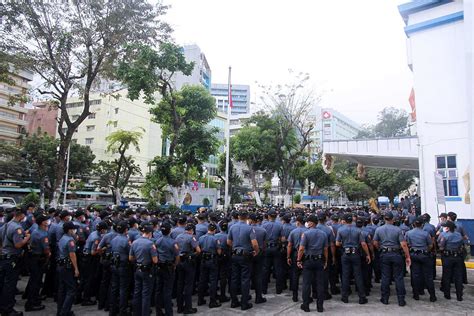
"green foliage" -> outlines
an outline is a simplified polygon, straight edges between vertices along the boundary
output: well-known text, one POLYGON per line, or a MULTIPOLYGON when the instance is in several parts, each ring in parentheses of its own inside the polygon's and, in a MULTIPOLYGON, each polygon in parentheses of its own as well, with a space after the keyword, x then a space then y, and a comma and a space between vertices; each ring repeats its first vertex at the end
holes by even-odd
POLYGON ((364 126, 359 135, 355 138, 378 138, 401 137, 409 135, 408 122, 408 113, 402 109, 398 109, 391 107, 387 107, 380 112, 378 116, 378 122, 374 126, 368 125, 364 126))
POLYGON ((4 179, 8 179, 23 180, 28 179, 28 174, 29 168, 28 168, 26 159, 22 155, 22 151, 20 147, 11 144, 0 142, 0 178, 4 179))
POLYGON ((69 168, 70 177, 79 178, 86 180, 89 178, 91 173, 94 168, 93 162, 95 158, 95 156, 89 146, 85 146, 75 143, 71 143, 70 157, 69 168))
POLYGON ((202 202, 203 205, 205 206, 209 206, 210 204, 210 200, 206 197, 205 197, 202 202))
MULTIPOLYGON (((301 169, 300 173, 300 177, 308 180, 310 185, 313 184, 316 189, 324 189, 332 186, 335 182, 335 177, 334 173, 328 174, 324 172, 321 162, 317 161, 316 163, 312 164, 308 164, 301 169)), ((308 194, 311 195, 311 193, 309 190, 308 194)))
POLYGON ((147 209, 150 210, 154 210, 158 208, 158 204, 157 204, 156 200, 152 199, 150 199, 147 204, 147 209))
POLYGON ((35 205, 39 205, 40 203, 40 197, 36 192, 32 191, 26 195, 21 201, 21 205, 24 206, 28 205, 30 203, 34 203, 35 205))
POLYGON ((367 173, 367 177, 366 181, 368 185, 380 195, 389 197, 392 202, 394 197, 401 192, 408 189, 414 182, 414 178, 419 174, 414 171, 403 170, 389 169, 384 169, 368 168, 367 173))
POLYGON ((338 180, 338 183, 343 191, 345 192, 349 200, 354 201, 362 200, 367 199, 373 195, 371 188, 365 183, 354 178, 350 176, 346 176, 338 180))
POLYGON ((301 196, 299 193, 295 195, 294 194, 293 201, 295 204, 299 204, 301 201, 301 196))

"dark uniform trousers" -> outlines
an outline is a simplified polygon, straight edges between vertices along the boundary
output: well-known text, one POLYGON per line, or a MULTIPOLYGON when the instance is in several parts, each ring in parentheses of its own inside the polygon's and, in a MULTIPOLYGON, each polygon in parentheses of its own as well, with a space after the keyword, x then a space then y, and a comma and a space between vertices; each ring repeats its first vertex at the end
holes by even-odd
POLYGON ((209 294, 211 302, 215 302, 217 298, 218 273, 217 258, 207 259, 201 258, 200 267, 200 275, 198 289, 198 293, 199 299, 204 299, 204 295, 209 283, 209 294))
POLYGON ((252 258, 252 280, 254 287, 257 300, 258 299, 263 297, 263 274, 264 268, 265 256, 264 252, 260 251, 258 255, 253 257, 252 258))
POLYGON ((337 293, 337 266, 335 263, 335 258, 333 258, 332 253, 333 252, 329 251, 328 256, 329 256, 328 261, 327 273, 325 273, 324 278, 324 288, 326 293, 329 294, 328 288, 329 289, 330 288, 332 293, 335 294, 337 293))
POLYGON ((41 304, 40 291, 42 284, 43 275, 46 262, 46 257, 38 255, 31 254, 27 263, 29 266, 30 276, 27 287, 28 289, 26 306, 36 306, 41 304))
POLYGON ((450 292, 451 280, 453 280, 455 285, 456 293, 458 297, 462 296, 463 286, 463 271, 465 267, 464 261, 463 257, 459 256, 455 257, 451 256, 442 256, 442 265, 443 269, 442 278, 442 286, 444 294, 449 296, 450 292))
POLYGON ((196 269, 193 261, 188 259, 180 262, 177 267, 177 276, 178 280, 177 283, 177 307, 180 309, 192 309, 192 296, 194 284, 195 273, 196 269))
POLYGON ((325 272, 323 259, 311 259, 303 261, 303 269, 302 273, 303 277, 303 285, 302 290, 303 300, 303 304, 309 306, 310 301, 311 291, 313 280, 316 280, 316 289, 317 305, 322 306, 324 299, 325 295, 324 290, 324 276, 325 272))
POLYGON ((404 273, 403 269, 404 265, 404 261, 402 255, 398 253, 394 252, 384 253, 380 254, 381 272, 381 294, 382 298, 388 299, 390 295, 390 283, 393 274, 396 289, 397 297, 404 297, 406 294, 404 283, 404 273))
POLYGON ((372 263, 373 271, 374 275, 374 279, 375 283, 379 283, 381 279, 381 262, 380 255, 381 255, 380 251, 376 250, 375 249, 374 255, 374 259, 372 263))
POLYGON ((365 253, 360 255, 361 269, 362 277, 364 286, 365 294, 367 297, 370 293, 370 289, 372 288, 372 262, 369 264, 367 263, 365 253))
POLYGON ((110 308, 110 316, 121 315, 126 315, 127 309, 128 298, 128 294, 131 270, 127 262, 121 262, 118 266, 114 265, 111 266, 112 277, 111 278, 111 285, 110 308))
POLYGON ((83 284, 83 291, 84 289, 83 298, 85 300, 91 300, 92 297, 98 297, 98 289, 100 282, 99 256, 85 255, 83 257, 83 264, 84 270, 81 275, 81 280, 83 284))
POLYGON ((232 258, 231 284, 230 291, 232 302, 236 303, 238 300, 237 294, 240 288, 242 297, 241 298, 241 303, 243 307, 248 304, 250 292, 250 285, 252 269, 251 259, 250 256, 238 255, 233 255, 232 258))
POLYGON ((283 275, 281 255, 279 247, 275 246, 266 249, 265 256, 264 282, 263 283, 263 292, 266 293, 268 288, 268 284, 270 280, 270 276, 272 267, 273 267, 273 272, 276 278, 276 288, 277 292, 282 291, 283 289, 283 275))
MULTIPOLYGON (((56 245, 50 245, 51 251, 50 261, 49 266, 45 274, 45 279, 43 287, 41 294, 46 296, 49 297, 53 297, 55 294, 57 290, 56 283, 57 285, 57 279, 56 275, 57 269, 56 262, 55 260, 57 252, 56 251, 56 245)), ((79 271, 83 271, 82 269, 79 271)))
POLYGON ((110 292, 111 288, 110 286, 111 280, 111 261, 108 259, 101 258, 100 260, 101 278, 99 292, 98 306, 100 310, 101 309, 109 305, 110 292))
POLYGON ((16 264, 18 258, 12 258, 8 259, 0 259, 0 284, 1 288, 0 305, 0 312, 7 314, 13 311, 16 301, 15 299, 16 287, 19 275, 19 270, 16 264))
POLYGON ((58 287, 57 310, 57 316, 69 316, 71 311, 72 306, 75 300, 76 292, 76 281, 74 278, 74 273, 72 268, 68 268, 63 265, 57 265, 57 273, 59 281, 58 287))
POLYGON ((230 254, 225 254, 218 257, 219 282, 220 296, 221 299, 225 297, 226 297, 226 290, 229 282, 228 282, 230 278, 231 264, 231 258, 230 254))
POLYGON ((301 270, 297 267, 297 251, 293 249, 291 256, 290 278, 290 289, 292 292, 294 297, 298 297, 299 283, 299 279, 301 274, 301 270))
POLYGON ((341 294, 342 298, 346 298, 349 296, 350 288, 350 283, 351 275, 353 275, 355 279, 356 284, 359 297, 361 298, 365 297, 365 290, 361 266, 361 256, 357 253, 352 254, 343 254, 341 258, 342 268, 342 285, 341 294))
POLYGON ((159 263, 156 281, 156 297, 155 299, 157 311, 157 315, 160 315, 162 309, 165 308, 165 315, 169 316, 173 315, 172 304, 172 293, 173 287, 171 286, 174 282, 175 275, 175 271, 174 267, 172 263, 159 263))
POLYGON ((425 286, 427 288, 430 295, 435 297, 435 292, 433 279, 432 260, 432 256, 423 253, 418 254, 412 253, 411 256, 411 266, 410 268, 412 280, 413 294, 416 295, 420 295, 423 291, 425 286))
POLYGON ((153 277, 152 273, 151 268, 147 271, 138 268, 135 272, 134 278, 135 282, 134 284, 133 307, 133 316, 146 316, 150 315, 151 298, 153 283, 153 277))

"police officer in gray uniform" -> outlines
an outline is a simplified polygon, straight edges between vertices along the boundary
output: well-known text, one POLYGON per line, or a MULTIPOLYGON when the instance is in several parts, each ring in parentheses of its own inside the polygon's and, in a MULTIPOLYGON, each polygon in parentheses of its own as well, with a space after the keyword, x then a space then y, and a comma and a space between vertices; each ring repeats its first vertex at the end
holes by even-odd
POLYGON ((428 232, 422 229, 424 221, 424 217, 420 216, 414 220, 414 228, 406 233, 405 238, 410 249, 411 261, 411 282, 413 290, 413 297, 415 300, 419 300, 419 296, 423 290, 423 285, 426 286, 430 295, 430 301, 434 302, 437 300, 434 287, 432 268, 431 249, 433 246, 432 238, 428 232))
POLYGON ((229 231, 227 242, 228 246, 232 248, 231 295, 231 308, 241 307, 241 310, 248 310, 254 306, 249 302, 250 297, 249 297, 251 273, 251 257, 259 254, 259 246, 256 237, 255 231, 251 226, 246 223, 248 217, 248 213, 245 209, 239 212, 239 221, 233 224, 229 231), (242 296, 240 303, 237 296, 239 288, 240 288, 242 296))
POLYGON ((301 239, 302 233, 306 230, 304 218, 303 216, 297 216, 296 221, 296 229, 292 230, 288 238, 287 253, 287 263, 290 267, 290 289, 292 292, 292 298, 293 302, 297 302, 298 300, 299 278, 302 271, 297 267, 297 255, 301 239))
POLYGON ((297 259, 297 264, 300 269, 303 269, 303 303, 300 308, 305 312, 309 312, 310 296, 311 287, 314 279, 316 279, 317 293, 317 312, 323 312, 324 292, 324 271, 327 267, 328 261, 328 239, 326 234, 321 230, 315 228, 318 222, 318 218, 314 215, 310 215, 307 220, 309 229, 302 233, 297 259))
POLYGON ((367 244, 363 238, 360 228, 352 225, 353 218, 351 213, 344 215, 343 222, 343 226, 338 229, 336 240, 336 246, 343 248, 341 260, 342 266, 342 292, 341 301, 348 304, 348 299, 350 287, 350 279, 352 274, 355 279, 359 296, 359 304, 365 304, 368 302, 365 294, 364 281, 362 277, 361 262, 361 248, 363 249, 367 263, 370 264, 371 260, 367 244))
POLYGON ((195 265, 195 257, 200 254, 201 250, 194 234, 195 225, 191 223, 188 223, 185 228, 185 233, 181 234, 176 238, 176 242, 178 245, 180 253, 180 261, 177 267, 177 301, 178 313, 193 314, 197 312, 197 309, 192 307, 192 294, 196 268, 195 265))
POLYGON ((110 241, 110 250, 112 254, 112 263, 111 270, 112 274, 111 281, 111 295, 109 311, 110 309, 110 316, 118 315, 123 316, 127 315, 128 291, 128 287, 130 280, 130 276, 131 270, 129 264, 128 257, 130 250, 130 246, 127 234, 128 230, 128 221, 121 221, 116 225, 115 229, 118 235, 110 241))
POLYGON ((162 236, 158 238, 155 244, 158 252, 158 269, 156 281, 156 300, 155 298, 157 315, 163 315, 162 308, 166 309, 164 315, 169 316, 173 316, 172 303, 172 292, 173 288, 172 285, 174 282, 175 268, 179 261, 179 248, 174 239, 170 237, 171 231, 171 225, 165 221, 161 226, 160 229, 162 236))
POLYGON ((130 248, 129 259, 132 263, 135 263, 136 269, 134 276, 134 288, 133 303, 134 315, 148 316, 150 313, 151 298, 153 283, 153 265, 158 263, 157 251, 155 245, 151 240, 153 229, 152 225, 145 223, 141 227, 142 235, 133 242, 130 248))
POLYGON ((227 243, 228 222, 225 220, 219 221, 220 232, 216 234, 216 238, 220 239, 220 244, 222 251, 218 258, 219 280, 219 284, 220 294, 219 299, 220 303, 228 302, 230 299, 226 294, 227 285, 230 272, 231 258, 231 250, 227 243))
POLYGON ((394 216, 392 212, 389 211, 384 214, 385 223, 386 224, 376 229, 373 241, 375 248, 381 252, 380 256, 382 277, 381 282, 381 302, 387 306, 390 293, 390 283, 393 275, 395 283, 399 307, 407 305, 405 299, 406 292, 404 282, 404 275, 402 249, 405 256, 406 266, 409 267, 411 263, 408 247, 404 237, 402 231, 399 227, 393 225, 394 216))
POLYGON ((263 293, 266 295, 272 267, 276 280, 276 293, 281 295, 284 285, 284 280, 280 248, 282 242, 286 241, 286 240, 283 234, 283 227, 281 223, 276 221, 277 213, 273 210, 268 211, 269 221, 261 225, 267 232, 268 241, 265 253, 265 264, 263 286, 263 293))
POLYGON ((267 239, 267 231, 262 227, 258 225, 259 221, 259 217, 256 213, 252 213, 249 215, 250 221, 250 225, 255 231, 257 242, 259 246, 259 253, 257 256, 253 256, 252 261, 252 281, 254 285, 256 297, 255 302, 256 304, 260 304, 266 302, 266 298, 263 297, 263 275, 265 259, 264 255, 266 247, 267 239))
POLYGON ((27 213, 19 207, 14 210, 14 218, 2 227, 2 253, 0 259, 0 286, 1 291, 0 302, 0 312, 4 315, 14 315, 18 316, 24 314, 14 310, 15 302, 15 297, 16 287, 19 275, 19 270, 18 263, 23 253, 22 248, 27 244, 30 239, 30 235, 24 232, 21 224, 27 213))
POLYGON ((58 243, 58 251, 57 270, 59 281, 57 305, 57 316, 66 316, 75 315, 70 311, 74 302, 76 293, 76 282, 75 278, 79 278, 79 272, 76 254, 76 244, 74 238, 78 227, 69 221, 64 223, 62 227, 64 233, 58 243))
POLYGON ((51 254, 48 237, 48 217, 44 215, 35 216, 35 223, 39 227, 31 234, 30 244, 31 254, 28 263, 29 265, 30 277, 28 281, 28 286, 27 301, 25 304, 25 311, 37 311, 42 310, 46 307, 41 304, 40 291, 42 284, 43 275, 51 254))
POLYGON ((201 249, 201 255, 200 274, 198 292, 198 306, 206 304, 204 296, 209 281, 209 293, 210 299, 209 308, 214 308, 222 306, 217 300, 218 269, 217 260, 218 255, 222 253, 222 249, 220 245, 220 240, 216 238, 215 234, 217 227, 213 222, 208 225, 208 232, 199 238, 199 245, 201 249))

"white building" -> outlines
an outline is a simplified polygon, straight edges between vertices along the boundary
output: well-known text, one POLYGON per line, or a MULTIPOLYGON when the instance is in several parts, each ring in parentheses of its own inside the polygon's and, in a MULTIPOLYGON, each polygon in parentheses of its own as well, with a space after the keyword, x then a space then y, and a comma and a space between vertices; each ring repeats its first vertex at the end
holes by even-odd
MULTIPOLYGON (((232 104, 231 115, 239 115, 246 114, 250 113, 250 85, 242 85, 232 84, 232 104)), ((227 113, 228 105, 228 90, 228 84, 212 84, 211 88, 211 92, 212 96, 216 99, 216 105, 219 112, 227 113)))
POLYGON ((177 90, 181 89, 183 85, 196 85, 201 84, 209 90, 211 89, 211 80, 212 76, 211 69, 204 53, 203 53, 198 45, 184 45, 183 48, 183 53, 187 62, 194 62, 194 68, 190 76, 186 76, 180 72, 175 75, 175 87, 177 90))
MULTIPOLYGON (((132 101, 126 97, 128 91, 123 90, 116 92, 122 96, 117 99, 109 95, 97 94, 92 94, 90 98, 91 106, 90 110, 92 114, 81 124, 73 136, 73 141, 90 147, 96 157, 95 162, 101 160, 108 161, 113 160, 115 156, 106 152, 107 144, 106 138, 113 132, 120 129, 128 131, 141 131, 143 128, 143 135, 139 143, 140 152, 136 152, 134 148, 131 147, 128 154, 134 157, 136 162, 139 166, 144 177, 149 170, 148 163, 155 157, 161 155, 162 141, 162 132, 159 124, 152 122, 149 110, 151 106, 145 103, 141 100, 132 101)), ((82 113, 83 107, 83 101, 77 98, 69 98, 67 106, 71 120, 75 120, 82 113)))
POLYGON ((399 140, 377 140, 370 149, 354 142, 347 142, 343 145, 332 142, 324 143, 324 152, 337 156, 342 156, 372 167, 397 167, 401 169, 420 169, 420 185, 419 192, 422 202, 422 212, 428 212, 433 217, 437 217, 439 212, 446 210, 456 212, 459 218, 468 219, 474 218, 474 206, 471 200, 474 178, 472 174, 474 163, 474 122, 473 99, 474 88, 472 79, 473 69, 473 28, 473 1, 417 0, 399 6, 399 11, 406 24, 408 63, 413 72, 415 98, 416 102, 416 121, 417 137, 410 138, 409 145, 401 144, 399 140), (435 173, 442 175, 445 204, 442 203, 443 197, 438 200, 435 182, 435 173), (405 151, 413 151, 416 141, 417 153, 416 157, 410 157, 405 151), (413 165, 413 159, 418 163, 413 165))

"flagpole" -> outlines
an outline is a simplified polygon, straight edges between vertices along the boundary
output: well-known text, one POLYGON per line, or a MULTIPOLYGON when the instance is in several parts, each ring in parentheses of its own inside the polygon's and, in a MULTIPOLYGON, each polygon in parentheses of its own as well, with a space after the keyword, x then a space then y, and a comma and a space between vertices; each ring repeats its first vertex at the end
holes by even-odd
POLYGON ((224 210, 227 211, 230 202, 229 195, 229 182, 230 178, 229 174, 230 158, 230 125, 231 107, 232 103, 231 84, 231 67, 229 67, 228 84, 228 97, 227 118, 227 122, 225 132, 226 146, 226 150, 225 181, 225 189, 224 206, 224 210))

